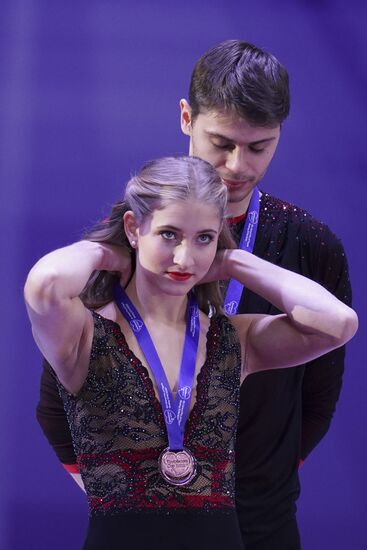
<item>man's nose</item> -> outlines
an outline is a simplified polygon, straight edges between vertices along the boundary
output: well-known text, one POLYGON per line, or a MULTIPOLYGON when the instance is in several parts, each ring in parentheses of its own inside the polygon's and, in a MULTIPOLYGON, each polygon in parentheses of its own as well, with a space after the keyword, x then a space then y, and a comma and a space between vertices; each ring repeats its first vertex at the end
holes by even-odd
POLYGON ((240 179, 245 179, 245 176, 248 170, 247 157, 246 152, 241 149, 236 147, 236 148, 229 152, 226 162, 226 167, 232 174, 240 179))

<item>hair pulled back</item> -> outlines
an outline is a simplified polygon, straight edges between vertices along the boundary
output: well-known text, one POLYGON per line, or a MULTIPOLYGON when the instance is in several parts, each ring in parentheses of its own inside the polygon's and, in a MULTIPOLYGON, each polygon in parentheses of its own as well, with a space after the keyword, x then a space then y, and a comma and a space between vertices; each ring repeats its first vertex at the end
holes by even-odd
MULTIPOLYGON (((207 205, 211 205, 217 209, 219 218, 224 222, 218 240, 218 249, 233 248, 234 243, 227 225, 224 220, 227 197, 227 190, 216 170, 208 163, 196 157, 166 157, 149 162, 143 166, 139 173, 130 179, 126 186, 124 198, 113 206, 110 216, 82 237, 86 240, 125 247, 130 251, 134 268, 135 266, 135 250, 131 248, 124 229, 123 218, 125 212, 132 210, 139 224, 156 209, 161 209, 173 202, 195 199, 207 205)), ((91 276, 80 297, 85 305, 92 309, 98 309, 113 300, 113 287, 118 274, 105 271, 96 271, 91 276)), ((199 308, 207 313, 211 311, 222 312, 223 296, 218 282, 196 285, 193 290, 198 301, 199 308)))

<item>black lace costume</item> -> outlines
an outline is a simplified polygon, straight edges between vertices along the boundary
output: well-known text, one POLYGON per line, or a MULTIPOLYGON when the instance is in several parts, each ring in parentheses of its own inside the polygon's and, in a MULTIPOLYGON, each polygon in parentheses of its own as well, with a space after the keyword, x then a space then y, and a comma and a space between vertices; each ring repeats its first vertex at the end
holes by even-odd
MULTIPOLYGON (((305 459, 327 432, 331 423, 342 384, 345 350, 344 346, 310 362, 307 366, 260 372, 248 377, 242 385, 240 399, 240 418, 238 427, 236 453, 236 499, 237 511, 246 548, 257 549, 287 550, 301 547, 291 540, 287 525, 296 531, 296 501, 299 495, 298 465, 300 459, 305 459)), ((263 192, 261 199, 258 228, 254 249, 255 255, 317 281, 345 303, 351 305, 351 292, 347 261, 342 244, 327 226, 296 206, 263 192)), ((37 409, 37 418, 45 434, 61 462, 71 471, 79 471, 65 414, 50 367, 45 360, 41 382, 40 400, 37 409)), ((279 310, 246 288, 241 297, 239 313, 278 314, 279 310)), ((232 224, 234 238, 238 241, 245 222, 245 218, 232 224)))
POLYGON ((59 387, 68 417, 76 455, 88 497, 90 522, 85 548, 92 549, 138 548, 183 549, 203 548, 241 550, 242 544, 235 512, 234 495, 234 447, 239 405, 240 347, 234 328, 224 316, 212 319, 207 336, 207 358, 197 378, 197 398, 186 423, 184 444, 197 459, 197 475, 189 485, 176 487, 168 484, 158 472, 158 457, 168 443, 162 410, 147 370, 128 347, 119 325, 94 313, 94 335, 88 377, 76 398, 59 387))

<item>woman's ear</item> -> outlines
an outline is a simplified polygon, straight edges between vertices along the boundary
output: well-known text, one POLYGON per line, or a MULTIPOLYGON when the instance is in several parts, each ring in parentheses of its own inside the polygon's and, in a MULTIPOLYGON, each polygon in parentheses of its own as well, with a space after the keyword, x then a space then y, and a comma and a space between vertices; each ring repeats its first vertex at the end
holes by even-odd
POLYGON ((130 210, 125 213, 123 217, 123 221, 125 233, 130 244, 133 249, 137 248, 138 240, 138 224, 135 216, 133 212, 130 210))

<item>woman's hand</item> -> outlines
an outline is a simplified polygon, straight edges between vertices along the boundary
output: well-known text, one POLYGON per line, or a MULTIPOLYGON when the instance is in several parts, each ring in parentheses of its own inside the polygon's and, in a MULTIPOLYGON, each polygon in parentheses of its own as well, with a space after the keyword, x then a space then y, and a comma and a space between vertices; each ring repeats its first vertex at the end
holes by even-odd
POLYGON ((116 272, 120 274, 120 282, 122 286, 125 286, 131 277, 132 271, 131 251, 125 246, 110 245, 99 243, 103 254, 99 270, 103 270, 112 272, 116 272))
POLYGON ((200 284, 205 283, 217 281, 227 280, 231 277, 230 270, 230 260, 233 249, 226 249, 224 250, 219 250, 216 255, 214 260, 209 270, 205 276, 200 282, 200 284))

